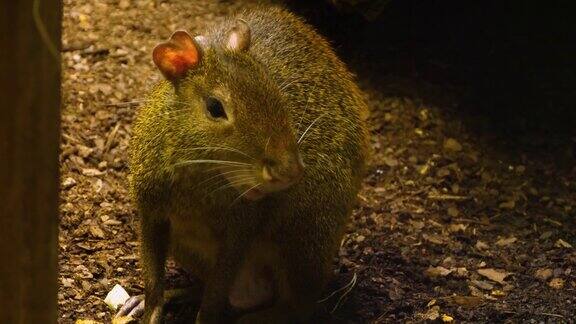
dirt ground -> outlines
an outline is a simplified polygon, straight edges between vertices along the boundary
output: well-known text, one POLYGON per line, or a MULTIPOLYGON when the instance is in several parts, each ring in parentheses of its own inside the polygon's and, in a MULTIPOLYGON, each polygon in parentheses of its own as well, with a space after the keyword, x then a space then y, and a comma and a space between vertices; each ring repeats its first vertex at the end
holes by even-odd
MULTIPOLYGON (((469 120, 457 112, 457 95, 434 102, 414 93, 408 96, 390 86, 400 84, 370 74, 365 64, 351 62, 372 109, 371 126, 374 157, 359 197, 359 202, 335 263, 336 278, 325 295, 335 294, 322 304, 318 322, 356 323, 443 322, 573 323, 576 317, 576 172, 573 147, 532 140, 527 145, 507 145, 497 136, 474 130, 469 120)), ((62 190, 61 196, 59 322, 68 324, 83 318, 109 323, 112 313, 102 300, 115 284, 121 284, 132 296, 144 292, 138 259, 137 219, 127 192, 127 150, 133 116, 146 93, 161 76, 154 68, 149 55, 153 46, 179 27, 198 32, 235 10, 256 5, 255 1, 182 0, 178 1, 114 0, 97 1, 65 0, 63 46, 63 100, 61 156, 62 190)), ((169 269, 170 284, 175 286, 186 281, 185 276, 173 265, 169 269)), ((433 91, 444 93, 450 90, 436 87, 433 91)))

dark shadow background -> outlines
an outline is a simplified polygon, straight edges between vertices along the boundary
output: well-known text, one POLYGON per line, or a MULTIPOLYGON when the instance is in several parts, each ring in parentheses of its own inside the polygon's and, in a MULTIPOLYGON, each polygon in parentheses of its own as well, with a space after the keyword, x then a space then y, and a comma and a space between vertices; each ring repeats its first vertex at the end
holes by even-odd
POLYGON ((467 126, 482 135, 496 137, 506 143, 533 147, 568 146, 572 157, 576 157, 575 137, 576 115, 576 26, 573 7, 569 1, 522 1, 392 0, 376 20, 368 21, 356 12, 340 12, 325 1, 291 1, 292 8, 304 16, 332 41, 339 52, 361 78, 367 77, 386 89, 391 79, 408 80, 411 86, 386 90, 391 95, 416 95, 430 102, 439 97, 438 91, 430 96, 424 90, 426 86, 435 85, 458 96, 458 105, 452 109, 461 116, 467 126))

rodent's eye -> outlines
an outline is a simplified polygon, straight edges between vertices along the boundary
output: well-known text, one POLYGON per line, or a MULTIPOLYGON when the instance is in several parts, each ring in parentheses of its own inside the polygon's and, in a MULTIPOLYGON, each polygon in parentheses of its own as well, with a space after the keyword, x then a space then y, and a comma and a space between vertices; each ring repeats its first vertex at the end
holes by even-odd
POLYGON ((212 97, 208 97, 206 101, 206 107, 208 112, 212 118, 217 119, 224 118, 222 119, 227 119, 227 115, 224 108, 222 104, 218 99, 212 97))

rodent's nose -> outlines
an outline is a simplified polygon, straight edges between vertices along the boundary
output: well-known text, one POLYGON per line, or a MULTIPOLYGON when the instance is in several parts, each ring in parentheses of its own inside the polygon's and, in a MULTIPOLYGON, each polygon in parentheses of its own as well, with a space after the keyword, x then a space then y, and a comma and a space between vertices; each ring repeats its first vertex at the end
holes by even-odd
POLYGON ((298 155, 293 158, 289 160, 282 164, 268 160, 263 164, 262 173, 262 179, 267 183, 274 185, 288 185, 292 184, 296 182, 303 176, 304 170, 304 165, 301 157, 298 155))

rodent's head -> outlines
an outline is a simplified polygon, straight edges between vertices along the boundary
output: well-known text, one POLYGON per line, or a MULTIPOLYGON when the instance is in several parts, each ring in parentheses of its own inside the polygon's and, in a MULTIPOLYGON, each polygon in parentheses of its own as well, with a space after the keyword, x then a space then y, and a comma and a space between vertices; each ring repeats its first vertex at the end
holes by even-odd
POLYGON ((303 164, 300 156, 293 126, 278 85, 274 83, 264 66, 248 53, 251 40, 249 25, 241 19, 220 39, 209 39, 199 36, 194 38, 184 31, 176 31, 168 41, 157 45, 153 52, 154 63, 174 87, 175 95, 169 114, 172 121, 170 127, 174 127, 175 147, 173 154, 178 165, 196 165, 201 172, 211 171, 216 172, 227 179, 228 185, 236 189, 242 196, 252 200, 259 199, 269 193, 285 189, 299 180, 303 174, 303 164))

